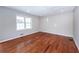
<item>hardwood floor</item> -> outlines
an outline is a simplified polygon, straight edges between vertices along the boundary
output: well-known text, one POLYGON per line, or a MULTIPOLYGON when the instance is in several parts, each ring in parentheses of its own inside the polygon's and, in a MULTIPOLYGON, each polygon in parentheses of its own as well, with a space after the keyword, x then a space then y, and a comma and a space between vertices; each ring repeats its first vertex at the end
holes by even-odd
POLYGON ((74 53, 78 52, 78 50, 72 38, 71 37, 67 37, 59 35, 52 34, 41 32, 37 32, 39 33, 36 33, 26 36, 18 38, 11 40, 1 43, 0 44, 0 52, 7 53, 74 53))

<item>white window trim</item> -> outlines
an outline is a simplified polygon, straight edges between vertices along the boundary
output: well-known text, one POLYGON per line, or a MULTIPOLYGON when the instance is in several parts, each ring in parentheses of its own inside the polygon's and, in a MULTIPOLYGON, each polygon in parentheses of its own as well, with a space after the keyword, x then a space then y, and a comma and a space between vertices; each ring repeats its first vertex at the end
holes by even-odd
POLYGON ((32 18, 30 17, 26 17, 20 16, 16 16, 16 30, 23 30, 28 29, 32 29, 32 18), (17 29, 17 25, 18 21, 17 23, 17 17, 23 17, 24 19, 24 28, 22 29, 17 29), (30 26, 31 27, 27 28, 26 23, 26 18, 30 18, 30 26))

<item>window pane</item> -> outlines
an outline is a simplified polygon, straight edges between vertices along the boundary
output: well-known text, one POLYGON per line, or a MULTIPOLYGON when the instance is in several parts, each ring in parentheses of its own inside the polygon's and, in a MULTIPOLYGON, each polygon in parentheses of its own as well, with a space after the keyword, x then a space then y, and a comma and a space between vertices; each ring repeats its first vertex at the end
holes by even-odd
POLYGON ((16 20, 17 18, 17 22, 22 22, 20 23, 24 22, 24 17, 17 16, 16 20))
POLYGON ((28 24, 26 28, 30 29, 31 28, 28 24))
POLYGON ((24 23, 17 23, 17 30, 21 30, 24 29, 24 23))
POLYGON ((26 20, 25 21, 30 23, 31 22, 31 18, 26 18, 26 20))
POLYGON ((16 19, 24 19, 24 17, 19 16, 18 15, 16 19))

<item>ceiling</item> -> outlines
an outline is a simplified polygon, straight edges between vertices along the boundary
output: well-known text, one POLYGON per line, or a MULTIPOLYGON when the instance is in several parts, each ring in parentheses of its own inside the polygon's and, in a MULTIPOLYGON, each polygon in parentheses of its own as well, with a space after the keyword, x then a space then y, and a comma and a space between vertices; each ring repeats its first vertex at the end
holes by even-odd
POLYGON ((39 16, 47 16, 59 14, 61 13, 73 11, 74 7, 75 6, 7 6, 10 8, 14 9, 28 13, 32 15, 39 16))

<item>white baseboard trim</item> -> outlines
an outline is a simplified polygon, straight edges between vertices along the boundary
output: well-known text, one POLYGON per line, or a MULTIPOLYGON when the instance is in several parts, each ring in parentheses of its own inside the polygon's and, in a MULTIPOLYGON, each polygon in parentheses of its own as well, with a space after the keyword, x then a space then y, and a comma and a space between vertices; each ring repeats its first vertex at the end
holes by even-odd
MULTIPOLYGON (((21 33, 17 35, 6 38, 5 38, 2 40, 0 40, 0 43, 4 42, 15 39, 21 37, 32 34, 40 31, 35 31, 37 32, 28 33, 30 34, 25 34, 21 35, 21 33)), ((7 36, 12 35, 12 34, 8 34, 10 35, 5 35, 7 36)), ((14 35, 15 34, 13 34, 13 35, 14 35)), ((4 35, 4 37, 5 37, 5 36, 4 35)))

